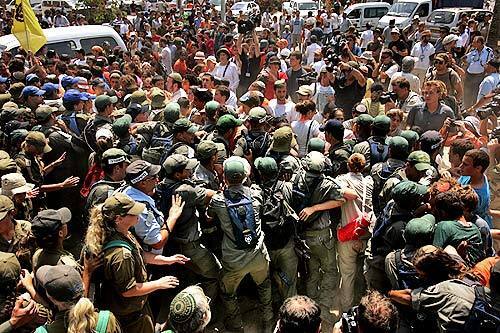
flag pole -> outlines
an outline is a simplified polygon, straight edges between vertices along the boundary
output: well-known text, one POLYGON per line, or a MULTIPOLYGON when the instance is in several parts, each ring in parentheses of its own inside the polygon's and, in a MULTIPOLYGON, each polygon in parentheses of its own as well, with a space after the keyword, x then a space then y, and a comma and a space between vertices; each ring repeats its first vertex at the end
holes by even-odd
POLYGON ((26 21, 26 17, 24 9, 24 5, 23 1, 25 0, 21 0, 21 3, 23 15, 23 22, 25 29, 25 35, 27 43, 28 49, 27 51, 30 52, 31 50, 30 44, 28 31, 26 21))

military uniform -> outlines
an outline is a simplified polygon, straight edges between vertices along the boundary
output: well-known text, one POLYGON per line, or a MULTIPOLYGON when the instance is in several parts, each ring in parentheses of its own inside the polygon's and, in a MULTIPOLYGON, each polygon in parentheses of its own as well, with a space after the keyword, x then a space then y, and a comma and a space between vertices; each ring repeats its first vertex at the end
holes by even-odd
POLYGON ((405 161, 390 158, 384 162, 376 163, 372 168, 370 174, 374 182, 373 191, 376 195, 372 199, 374 213, 375 212, 378 216, 384 207, 384 206, 380 204, 380 197, 376 194, 380 194, 385 183, 388 178, 400 169, 405 168, 405 161))
POLYGON ((19 220, 13 220, 14 226, 14 234, 13 239, 9 241, 4 238, 0 235, 0 251, 2 252, 17 253, 21 248, 22 242, 30 233, 31 228, 31 224, 27 221, 19 220))
MULTIPOLYGON (((259 212, 262 204, 262 197, 259 189, 255 187, 251 188, 241 185, 230 185, 224 193, 218 193, 213 196, 208 209, 208 214, 219 219, 223 233, 222 248, 222 265, 223 269, 220 283, 223 295, 223 301, 225 308, 225 323, 227 329, 241 328, 242 322, 237 299, 237 289, 244 277, 249 273, 256 284, 262 311, 262 321, 266 323, 272 320, 273 316, 271 302, 271 283, 269 277, 269 255, 264 242, 264 235, 261 228, 261 221, 259 212), (226 203, 226 195, 230 198, 243 195, 250 199, 254 214, 253 218, 255 229, 255 244, 245 249, 238 248, 232 222, 226 203)), ((240 157, 231 157, 224 166, 224 172, 226 179, 241 181, 245 178, 245 169, 240 157)))
POLYGON ((208 169, 204 166, 201 164, 199 164, 195 171, 193 175, 193 180, 198 184, 206 188, 216 191, 220 188, 220 181, 218 176, 216 172, 208 169))
POLYGON ((125 152, 130 155, 140 155, 139 142, 132 136, 131 136, 129 131, 132 120, 130 115, 126 114, 119 118, 114 121, 112 125, 112 129, 114 134, 118 137, 118 141, 114 143, 116 148, 121 149, 125 152))
POLYGON ((83 268, 80 264, 76 261, 71 253, 62 249, 39 249, 34 253, 32 261, 33 267, 33 273, 40 267, 44 265, 56 266, 57 265, 65 265, 72 266, 80 272, 82 272, 83 268))
POLYGON ((43 171, 43 163, 40 158, 36 156, 30 155, 23 151, 20 151, 14 158, 15 162, 21 170, 21 172, 26 181, 33 184, 37 187, 43 185, 44 178, 43 171))
POLYGON ((352 148, 353 147, 343 142, 338 143, 338 144, 331 146, 328 152, 328 156, 331 162, 331 176, 334 177, 348 172, 347 161, 351 154, 352 148))
POLYGON ((139 283, 147 282, 147 274, 146 269, 142 255, 142 250, 140 246, 132 235, 127 236, 114 232, 106 241, 106 243, 115 240, 125 241, 132 247, 131 251, 124 247, 115 247, 104 251, 104 265, 103 263, 104 275, 102 293, 103 308, 111 310, 117 318, 123 331, 126 332, 137 332, 150 333, 154 332, 151 311, 147 302, 148 295, 132 297, 125 297, 121 294, 134 287, 139 283))

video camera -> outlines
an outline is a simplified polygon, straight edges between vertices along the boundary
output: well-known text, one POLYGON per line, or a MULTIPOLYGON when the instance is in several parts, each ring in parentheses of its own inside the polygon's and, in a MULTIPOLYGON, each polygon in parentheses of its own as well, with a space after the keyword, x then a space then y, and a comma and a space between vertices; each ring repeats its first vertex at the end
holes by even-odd
POLYGON ((242 20, 238 21, 237 26, 238 33, 241 34, 245 35, 251 33, 255 29, 255 25, 251 18, 250 19, 242 20))
POLYGON ((397 98, 397 94, 394 92, 386 92, 379 97, 379 101, 381 104, 385 104, 390 101, 395 102, 397 98))
POLYGON ((342 313, 341 319, 342 327, 342 332, 345 333, 357 333, 358 331, 358 325, 357 321, 358 313, 358 306, 354 306, 346 312, 342 313))
POLYGON ((482 120, 486 119, 492 115, 494 115, 499 118, 500 114, 500 95, 496 95, 493 97, 493 101, 480 108, 477 110, 477 114, 480 120, 482 120))
POLYGON ((310 85, 316 82, 317 80, 317 73, 313 71, 312 72, 306 73, 298 77, 297 80, 299 87, 303 85, 310 85))

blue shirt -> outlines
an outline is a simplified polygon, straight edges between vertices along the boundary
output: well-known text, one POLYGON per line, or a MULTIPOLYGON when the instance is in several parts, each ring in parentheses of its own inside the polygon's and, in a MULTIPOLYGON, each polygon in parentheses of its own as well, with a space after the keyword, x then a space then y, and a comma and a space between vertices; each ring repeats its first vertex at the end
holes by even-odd
MULTIPOLYGON (((161 232, 161 228, 164 222, 163 214, 157 209, 154 201, 152 198, 141 191, 130 186, 128 186, 123 192, 136 201, 146 204, 144 211, 139 216, 138 222, 134 227, 134 232, 142 245, 153 245, 160 242, 162 239, 161 232)), ((143 249, 146 251, 161 254, 162 250, 143 249)))
MULTIPOLYGON (((478 205, 476 209, 475 213, 485 220, 490 228, 492 228, 492 218, 489 214, 490 198, 490 193, 489 184, 486 176, 484 175, 483 187, 479 188, 474 188, 474 192, 475 191, 479 198, 478 205)), ((462 185, 470 185, 470 176, 462 176, 458 179, 458 183, 462 185)))

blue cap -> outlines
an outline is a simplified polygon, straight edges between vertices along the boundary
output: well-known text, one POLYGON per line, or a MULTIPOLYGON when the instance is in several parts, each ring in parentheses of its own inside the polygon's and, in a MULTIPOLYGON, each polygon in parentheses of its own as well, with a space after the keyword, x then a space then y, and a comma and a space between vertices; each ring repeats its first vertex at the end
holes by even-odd
POLYGON ((63 88, 66 88, 73 85, 78 83, 79 81, 80 80, 71 76, 64 76, 61 80, 61 84, 63 88))
POLYGON ((333 119, 328 121, 327 120, 326 124, 321 127, 320 126, 320 130, 328 133, 332 135, 335 139, 340 140, 342 140, 344 136, 344 131, 345 129, 343 125, 340 121, 333 119))
POLYGON ((27 86, 25 87, 24 87, 21 93, 21 94, 23 97, 34 96, 42 96, 45 94, 45 90, 42 90, 35 86, 27 86))
POLYGON ((10 81, 9 77, 6 77, 0 76, 0 84, 4 83, 8 83, 10 81))
POLYGON ((27 85, 28 85, 32 83, 37 80, 40 81, 40 79, 36 74, 32 73, 30 74, 28 74, 25 79, 27 85))
POLYGON ((49 82, 47 83, 45 83, 42 87, 42 89, 46 91, 47 93, 51 93, 58 90, 60 85, 49 82))
POLYGON ((88 99, 87 97, 78 90, 74 89, 68 89, 70 90, 66 91, 63 97, 63 102, 72 102, 87 101, 88 99))
POLYGON ((87 98, 87 100, 94 100, 96 99, 96 95, 88 93, 89 92, 82 92, 81 94, 87 98))

